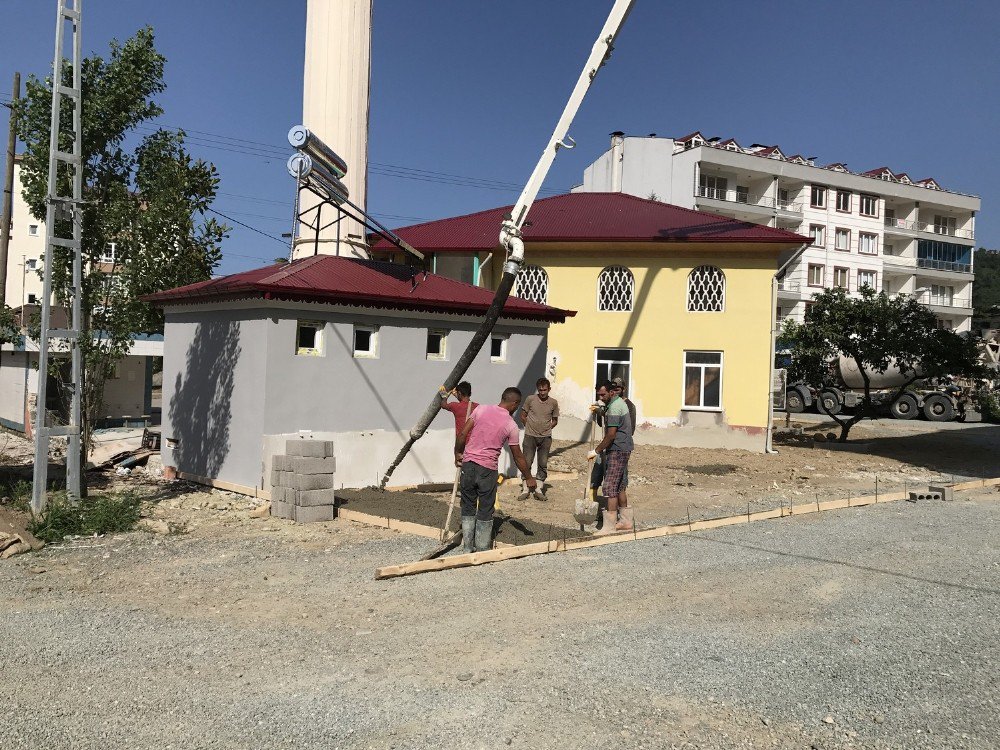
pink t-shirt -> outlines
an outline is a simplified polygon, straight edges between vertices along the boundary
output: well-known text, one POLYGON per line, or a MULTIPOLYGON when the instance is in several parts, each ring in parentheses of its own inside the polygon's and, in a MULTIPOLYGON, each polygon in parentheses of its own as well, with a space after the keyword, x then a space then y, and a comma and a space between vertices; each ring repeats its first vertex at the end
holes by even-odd
POLYGON ((500 452, 505 445, 519 445, 519 431, 515 422, 507 410, 497 405, 480 405, 474 410, 469 418, 473 425, 464 450, 463 461, 471 461, 485 468, 494 470, 498 469, 498 460, 500 452))

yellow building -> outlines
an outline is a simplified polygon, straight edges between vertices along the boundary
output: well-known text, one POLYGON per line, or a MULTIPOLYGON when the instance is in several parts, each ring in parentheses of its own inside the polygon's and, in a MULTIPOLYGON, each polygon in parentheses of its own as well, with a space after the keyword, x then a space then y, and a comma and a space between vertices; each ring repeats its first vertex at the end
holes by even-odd
MULTIPOLYGON (((771 404, 775 283, 779 265, 809 241, 787 231, 743 222, 618 193, 574 193, 536 201, 524 231, 526 261, 514 290, 519 296, 578 313, 549 332, 546 376, 550 378, 562 413, 555 437, 581 439, 596 383, 615 376, 624 378, 637 411, 636 443, 766 450, 771 404)), ((399 235, 430 256, 437 272, 496 288, 504 260, 498 245, 498 229, 508 207, 401 229, 399 235)), ((384 243, 375 245, 376 254, 390 252, 384 243)))

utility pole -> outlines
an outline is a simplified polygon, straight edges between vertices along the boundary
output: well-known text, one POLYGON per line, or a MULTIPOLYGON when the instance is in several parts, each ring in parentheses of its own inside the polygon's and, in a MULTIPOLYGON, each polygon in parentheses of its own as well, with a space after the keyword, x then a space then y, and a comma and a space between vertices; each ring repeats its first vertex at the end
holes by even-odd
POLYGON ((6 303, 6 289, 8 252, 11 230, 13 193, 14 162, 16 143, 16 114, 15 107, 20 97, 20 72, 15 72, 13 78, 13 95, 10 107, 9 127, 6 154, 6 167, 4 183, 2 211, 0 209, 0 308, 6 303))
POLYGON ((42 512, 46 503, 48 459, 50 437, 67 436, 66 469, 66 489, 71 502, 81 497, 81 443, 82 353, 80 345, 82 318, 83 169, 82 144, 82 0, 58 0, 58 6, 53 67, 48 182, 46 202, 46 237, 39 348, 39 364, 35 429, 35 451, 31 507, 34 513, 42 512), (71 402, 68 423, 63 426, 49 425, 46 403, 50 343, 54 340, 69 344, 71 359, 71 402), (69 329, 51 329, 53 250, 56 246, 71 252, 72 280, 69 292, 70 324, 69 329), (71 25, 72 82, 63 86, 63 50, 66 40, 66 23, 71 25), (68 166, 72 172, 72 196, 59 195, 59 177, 60 166, 68 166), (63 96, 72 102, 72 132, 61 133, 63 96), (57 232, 68 220, 72 227, 72 238, 59 236, 57 232), (72 138, 72 151, 64 151, 59 147, 72 138))

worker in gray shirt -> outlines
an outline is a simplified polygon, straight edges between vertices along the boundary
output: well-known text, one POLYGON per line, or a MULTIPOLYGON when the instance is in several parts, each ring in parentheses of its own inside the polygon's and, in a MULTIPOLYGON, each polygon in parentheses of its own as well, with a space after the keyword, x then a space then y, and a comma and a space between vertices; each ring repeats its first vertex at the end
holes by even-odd
MULTIPOLYGON (((538 465, 534 475, 538 482, 538 490, 533 493, 536 499, 546 501, 544 492, 547 475, 547 464, 552 442, 552 431, 559 419, 558 401, 550 396, 551 383, 547 378, 539 378, 536 382, 536 394, 529 395, 522 405, 520 415, 525 427, 522 450, 529 469, 537 456, 538 465)), ((519 499, 526 499, 529 493, 523 485, 519 499)))

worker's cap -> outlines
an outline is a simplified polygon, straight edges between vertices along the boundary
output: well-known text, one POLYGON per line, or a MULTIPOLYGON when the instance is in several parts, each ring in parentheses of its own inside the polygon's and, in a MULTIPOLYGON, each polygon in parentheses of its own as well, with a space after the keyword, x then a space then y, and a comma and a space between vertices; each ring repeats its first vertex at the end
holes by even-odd
POLYGON ((619 377, 614 377, 611 381, 613 385, 617 387, 624 388, 625 384, 623 378, 619 377))

